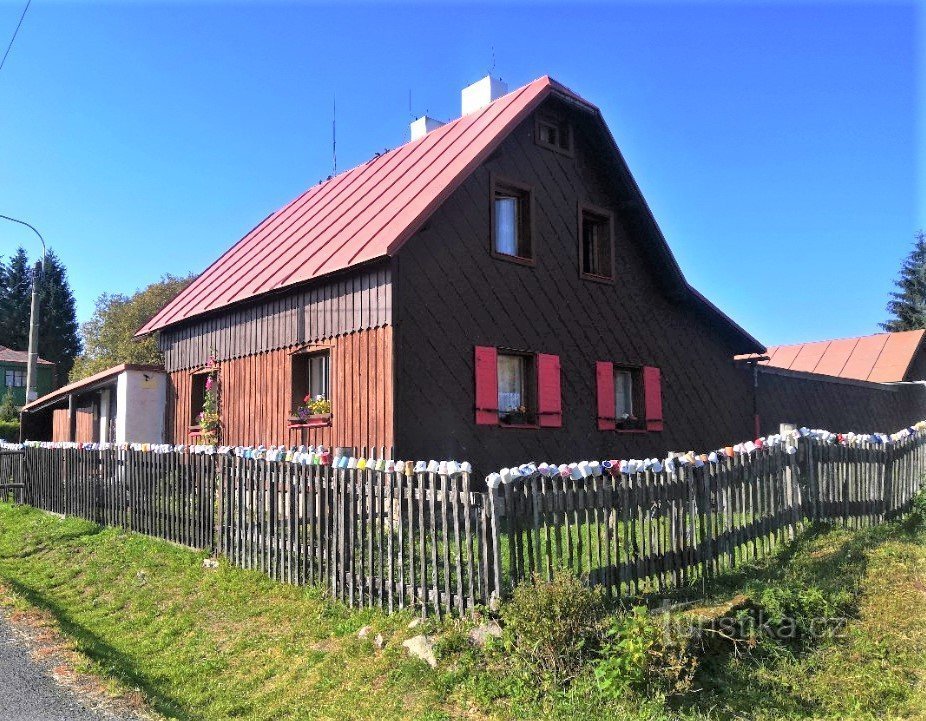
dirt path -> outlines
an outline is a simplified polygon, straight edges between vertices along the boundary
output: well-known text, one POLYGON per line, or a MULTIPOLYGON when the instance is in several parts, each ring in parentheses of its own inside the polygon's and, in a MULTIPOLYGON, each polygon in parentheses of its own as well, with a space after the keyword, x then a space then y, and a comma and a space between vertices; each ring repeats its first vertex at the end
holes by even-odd
POLYGON ((138 717, 131 715, 121 715, 101 708, 99 700, 93 697, 84 698, 81 694, 57 682, 52 674, 59 660, 53 654, 42 660, 35 659, 29 641, 10 621, 4 614, 4 609, 0 608, 0 721, 135 721, 138 717))

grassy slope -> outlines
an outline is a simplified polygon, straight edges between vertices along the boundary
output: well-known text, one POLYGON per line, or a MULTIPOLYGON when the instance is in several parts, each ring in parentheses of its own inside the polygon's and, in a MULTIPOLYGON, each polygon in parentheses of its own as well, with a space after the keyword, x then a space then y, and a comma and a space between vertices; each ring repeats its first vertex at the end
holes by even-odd
POLYGON ((59 520, 36 511, 0 504, 0 578, 17 601, 49 609, 98 671, 142 692, 156 711, 181 718, 512 718, 720 718, 922 718, 926 716, 926 536, 922 523, 909 522, 853 533, 838 530, 814 535, 789 550, 786 561, 753 569, 714 587, 714 601, 719 604, 745 588, 804 579, 834 587, 862 587, 856 618, 849 623, 847 638, 796 657, 784 654, 756 660, 719 657, 703 664, 701 691, 671 704, 659 699, 601 700, 591 684, 578 684, 569 692, 536 697, 529 684, 506 675, 503 654, 484 656, 464 649, 459 630, 446 628, 440 668, 435 672, 405 656, 400 641, 415 632, 405 629, 410 616, 386 617, 374 611, 353 612, 327 602, 314 591, 278 585, 255 573, 222 566, 212 572, 201 567, 202 554, 73 519, 59 520), (355 637, 365 623, 384 633, 388 643, 382 652, 355 637))

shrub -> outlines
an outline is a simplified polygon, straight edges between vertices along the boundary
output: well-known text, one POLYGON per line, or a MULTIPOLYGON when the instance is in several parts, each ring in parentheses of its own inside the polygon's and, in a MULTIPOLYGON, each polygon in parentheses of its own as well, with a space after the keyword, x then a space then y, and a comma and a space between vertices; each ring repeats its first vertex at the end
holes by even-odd
POLYGON ((696 658, 691 652, 691 633, 668 624, 662 625, 655 622, 645 607, 633 607, 631 612, 615 616, 606 632, 599 660, 595 666, 594 670, 599 689, 611 696, 619 696, 629 689, 640 691, 656 691, 670 693, 682 693, 690 688, 697 662, 696 658))
POLYGON ((19 439, 20 425, 18 421, 4 421, 0 420, 0 438, 9 442, 18 442, 19 439))
POLYGON ((0 404, 0 421, 7 422, 14 422, 18 423, 18 409, 15 403, 12 388, 8 388, 0 404))
POLYGON ((511 600, 502 607, 502 615, 505 626, 504 641, 513 663, 522 669, 541 676, 557 685, 562 685, 575 676, 585 662, 597 649, 601 636, 601 617, 603 610, 602 590, 589 588, 571 573, 562 570, 556 572, 551 581, 542 581, 535 577, 533 583, 526 583, 515 588, 511 600))

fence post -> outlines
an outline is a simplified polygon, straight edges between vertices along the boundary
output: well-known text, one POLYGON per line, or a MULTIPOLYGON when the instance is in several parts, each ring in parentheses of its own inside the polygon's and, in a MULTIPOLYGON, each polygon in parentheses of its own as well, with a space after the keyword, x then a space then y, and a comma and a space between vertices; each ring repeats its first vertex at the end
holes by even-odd
POLYGON ((490 608, 497 607, 504 594, 504 587, 502 581, 500 549, 500 534, 501 518, 504 508, 504 503, 500 493, 500 486, 493 487, 489 485, 486 495, 488 502, 490 521, 490 541, 487 554, 489 558, 490 576, 491 583, 487 583, 486 596, 490 608))

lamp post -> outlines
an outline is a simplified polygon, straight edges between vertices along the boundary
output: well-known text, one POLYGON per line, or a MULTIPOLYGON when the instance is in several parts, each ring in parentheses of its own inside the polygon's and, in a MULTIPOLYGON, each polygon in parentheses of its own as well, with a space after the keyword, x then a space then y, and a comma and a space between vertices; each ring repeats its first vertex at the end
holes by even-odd
POLYGON ((37 350, 39 330, 39 312, 38 287, 43 271, 47 253, 44 239, 35 227, 24 221, 0 214, 0 218, 25 226, 33 231, 38 237, 42 244, 43 249, 42 260, 37 262, 33 270, 30 318, 30 327, 28 343, 28 356, 26 386, 26 404, 38 398, 37 389, 37 366, 38 354, 37 350))

